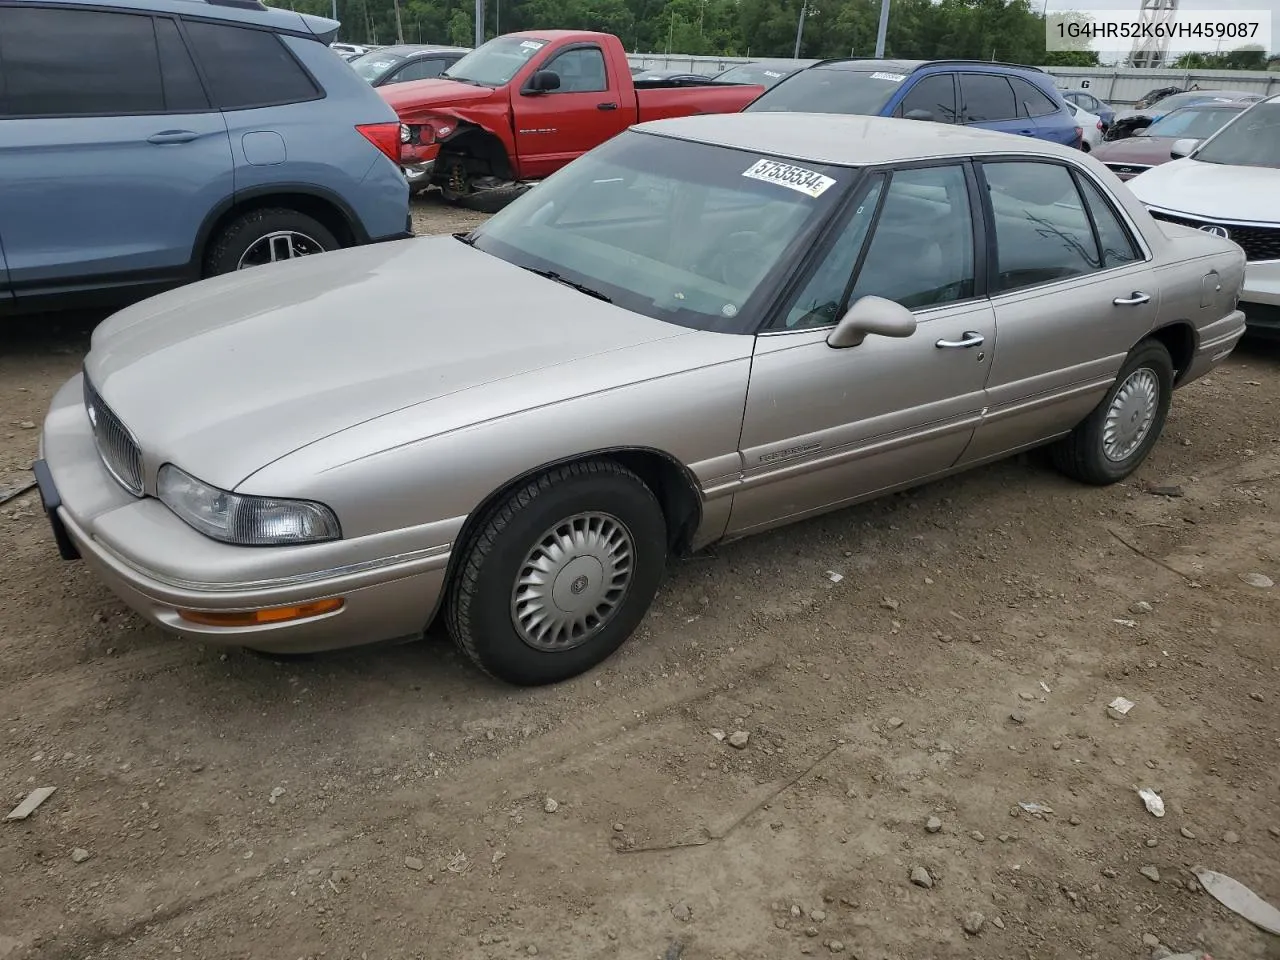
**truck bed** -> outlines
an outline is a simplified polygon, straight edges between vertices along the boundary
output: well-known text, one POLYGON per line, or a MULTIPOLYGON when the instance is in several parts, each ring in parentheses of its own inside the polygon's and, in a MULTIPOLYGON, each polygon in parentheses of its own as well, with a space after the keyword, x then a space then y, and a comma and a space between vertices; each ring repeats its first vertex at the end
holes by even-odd
POLYGON ((722 85, 711 83, 707 85, 687 85, 664 87, 637 86, 635 92, 637 100, 638 122, 708 113, 727 113, 739 111, 764 91, 763 86, 733 85, 722 85))

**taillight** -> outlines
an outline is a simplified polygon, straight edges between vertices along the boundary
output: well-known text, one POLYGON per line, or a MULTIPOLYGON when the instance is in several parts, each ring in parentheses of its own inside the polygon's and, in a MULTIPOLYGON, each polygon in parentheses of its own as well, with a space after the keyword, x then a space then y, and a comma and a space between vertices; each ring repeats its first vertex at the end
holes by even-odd
POLYGON ((1101 120, 1099 120, 1096 124, 1096 128, 1101 132, 1104 128, 1103 124, 1101 120))
POLYGON ((1083 141, 1083 128, 1079 127, 1075 127, 1075 131, 1077 146, 1083 141))
POLYGON ((401 156, 401 124, 397 122, 391 122, 356 125, 355 129, 394 163, 399 164, 401 156))

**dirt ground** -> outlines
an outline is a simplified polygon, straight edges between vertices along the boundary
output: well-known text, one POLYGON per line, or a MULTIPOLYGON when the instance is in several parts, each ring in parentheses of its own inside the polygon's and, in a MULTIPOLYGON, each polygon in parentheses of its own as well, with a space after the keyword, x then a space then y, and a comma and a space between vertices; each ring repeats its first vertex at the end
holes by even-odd
MULTIPOLYGON (((1178 393, 1164 438, 1133 482, 1099 490, 1064 481, 1034 455, 719 549, 675 566, 641 632, 601 669, 554 688, 518 691, 481 678, 437 634, 420 643, 284 662, 172 640, 133 616, 79 565, 59 561, 34 493, 0 505, 0 802, 6 809, 39 785, 58 790, 28 821, 0 823, 0 959, 175 957, 357 960, 520 957, 748 960, 841 954, 866 960, 973 958, 1136 958, 1202 948, 1218 960, 1280 957, 1280 940, 1249 926, 1196 887, 1193 866, 1223 871, 1280 904, 1280 590, 1248 586, 1242 574, 1280 575, 1280 349, 1245 345, 1218 372, 1178 393), (1158 789, 1169 809, 1161 820, 1145 812, 1137 787, 1158 789), (1122 721, 1105 711, 1116 695, 1136 703, 1122 721), (1180 484, 1184 497, 1153 495, 1150 484, 1180 484), (742 750, 712 732, 750 734, 742 750), (1029 816, 1019 802, 1045 804, 1052 812, 1029 816)), ((30 318, 0 333, 0 490, 24 479, 51 392, 78 367, 92 319, 30 318)), ((475 220, 426 201, 417 210, 420 232, 452 230, 475 220)))

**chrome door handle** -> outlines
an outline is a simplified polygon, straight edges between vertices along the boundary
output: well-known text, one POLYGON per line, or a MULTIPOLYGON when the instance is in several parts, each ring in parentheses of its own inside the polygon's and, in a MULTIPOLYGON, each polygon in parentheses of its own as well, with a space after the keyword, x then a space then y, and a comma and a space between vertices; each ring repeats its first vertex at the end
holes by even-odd
POLYGON ((973 331, 966 331, 963 335, 964 339, 956 341, 941 339, 936 342, 936 347, 941 348, 968 348, 980 345, 984 343, 984 338, 980 333, 973 331))
POLYGON ((1112 300, 1114 305, 1138 305, 1147 303, 1151 300, 1150 296, 1140 291, 1134 291, 1129 298, 1118 297, 1112 300))

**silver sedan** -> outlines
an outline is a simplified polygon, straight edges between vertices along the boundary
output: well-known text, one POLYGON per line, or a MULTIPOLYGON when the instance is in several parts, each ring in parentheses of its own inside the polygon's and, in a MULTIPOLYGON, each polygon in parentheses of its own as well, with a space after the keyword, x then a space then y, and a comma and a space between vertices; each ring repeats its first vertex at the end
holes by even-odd
POLYGON ((563 169, 472 233, 352 249, 211 279, 122 310, 97 328, 82 372, 58 392, 44 427, 37 477, 62 555, 82 558, 143 617, 186 637, 278 652, 309 651, 418 636, 437 616, 476 665, 513 684, 540 684, 569 678, 606 658, 638 627, 672 556, 811 516, 1049 443, 1059 469, 1086 484, 1109 484, 1131 475, 1159 439, 1174 391, 1227 357, 1245 328, 1237 303, 1246 264, 1238 246, 1205 233, 1155 221, 1103 166, 1074 150, 1000 134, 891 119, 761 113, 676 119, 638 126, 563 169))

